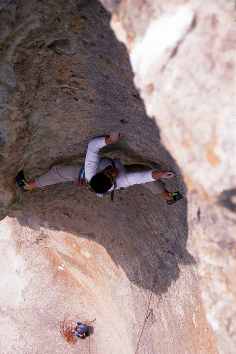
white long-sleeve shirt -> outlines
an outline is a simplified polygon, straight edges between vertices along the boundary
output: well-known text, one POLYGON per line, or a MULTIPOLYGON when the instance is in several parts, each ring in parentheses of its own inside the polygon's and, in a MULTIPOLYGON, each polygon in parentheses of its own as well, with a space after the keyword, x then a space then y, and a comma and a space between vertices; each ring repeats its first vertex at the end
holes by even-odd
MULTIPOLYGON (((96 173, 100 172, 109 165, 111 164, 110 160, 105 158, 101 158, 99 155, 99 150, 105 146, 106 146, 105 137, 98 137, 100 138, 95 138, 90 141, 88 145, 85 161, 85 179, 89 182, 96 173)), ((116 189, 125 188, 137 184, 142 184, 155 181, 155 180, 152 176, 152 170, 139 172, 128 172, 120 161, 116 159, 114 162, 116 167, 118 171, 118 174, 116 178, 116 189)), ((114 188, 112 186, 111 190, 114 188)))

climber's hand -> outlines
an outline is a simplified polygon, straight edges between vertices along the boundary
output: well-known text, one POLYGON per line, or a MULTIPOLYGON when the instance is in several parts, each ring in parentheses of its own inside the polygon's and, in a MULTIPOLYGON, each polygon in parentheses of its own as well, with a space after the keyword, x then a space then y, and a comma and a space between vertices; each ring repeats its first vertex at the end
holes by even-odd
POLYGON ((110 133, 111 134, 105 136, 105 141, 107 145, 110 144, 114 144, 118 142, 121 138, 121 134, 118 132, 114 132, 110 133))
POLYGON ((175 176, 174 172, 170 171, 159 171, 156 170, 152 171, 152 177, 157 180, 162 179, 170 179, 174 177, 175 177, 175 176))

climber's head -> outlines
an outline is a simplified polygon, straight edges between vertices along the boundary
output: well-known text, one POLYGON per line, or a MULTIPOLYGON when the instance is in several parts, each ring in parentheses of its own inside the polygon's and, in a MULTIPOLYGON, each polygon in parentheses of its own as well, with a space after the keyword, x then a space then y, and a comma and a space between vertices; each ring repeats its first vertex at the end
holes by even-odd
POLYGON ((102 171, 93 176, 89 184, 93 190, 94 191, 99 194, 104 194, 110 190, 114 184, 116 176, 118 175, 118 171, 116 168, 109 165, 108 167, 107 167, 102 171))

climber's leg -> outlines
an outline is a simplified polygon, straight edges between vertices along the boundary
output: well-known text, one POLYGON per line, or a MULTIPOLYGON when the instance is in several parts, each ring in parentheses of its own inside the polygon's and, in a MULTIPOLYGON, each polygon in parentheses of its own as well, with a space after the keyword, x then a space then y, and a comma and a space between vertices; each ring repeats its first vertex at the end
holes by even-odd
POLYGON ((70 181, 74 181, 78 179, 79 171, 79 166, 74 166, 56 165, 51 168, 47 173, 35 179, 34 181, 37 188, 40 188, 51 185, 70 181))
POLYGON ((19 172, 16 178, 16 183, 25 190, 32 190, 45 187, 47 186, 65 182, 76 181, 78 178, 80 167, 78 166, 74 166, 56 165, 51 168, 48 172, 30 181, 26 181, 24 177, 23 171, 19 172))

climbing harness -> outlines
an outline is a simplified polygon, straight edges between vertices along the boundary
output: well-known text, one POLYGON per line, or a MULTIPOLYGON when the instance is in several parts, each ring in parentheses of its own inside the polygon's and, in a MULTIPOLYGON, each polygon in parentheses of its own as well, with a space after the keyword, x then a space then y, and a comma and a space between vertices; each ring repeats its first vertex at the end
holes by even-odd
POLYGON ((88 184, 85 177, 85 164, 82 164, 82 165, 79 172, 78 181, 78 185, 80 186, 84 186, 88 184))

